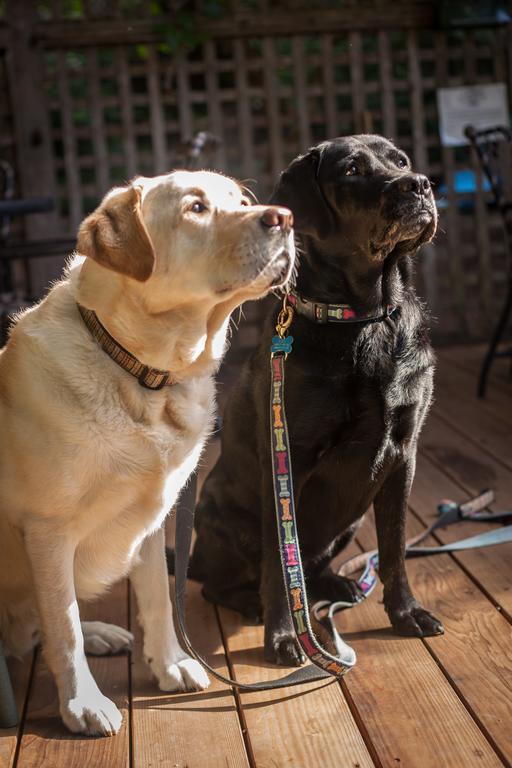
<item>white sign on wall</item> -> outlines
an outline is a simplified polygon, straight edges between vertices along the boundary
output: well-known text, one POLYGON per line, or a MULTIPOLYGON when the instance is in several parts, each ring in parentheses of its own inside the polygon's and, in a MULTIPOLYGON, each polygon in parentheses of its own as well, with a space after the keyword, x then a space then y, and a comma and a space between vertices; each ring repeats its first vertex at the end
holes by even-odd
POLYGON ((459 146, 469 143, 463 132, 468 124, 479 130, 499 126, 510 126, 506 85, 502 83, 492 84, 459 87, 441 88, 437 89, 437 97, 441 143, 445 146, 459 146))

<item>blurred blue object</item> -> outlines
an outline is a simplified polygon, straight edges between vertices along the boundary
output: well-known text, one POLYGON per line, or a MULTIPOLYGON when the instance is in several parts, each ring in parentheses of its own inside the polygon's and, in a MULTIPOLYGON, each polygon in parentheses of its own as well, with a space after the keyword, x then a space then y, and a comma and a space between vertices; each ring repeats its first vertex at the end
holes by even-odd
MULTIPOLYGON (((472 194, 476 192, 477 188, 476 179, 476 175, 474 171, 467 169, 455 171, 454 178, 454 190, 455 194, 472 194)), ((437 196, 436 203, 438 208, 446 208, 448 204, 447 194, 448 190, 446 183, 443 181, 437 189, 437 196)), ((482 180, 483 184, 483 190, 487 192, 491 190, 491 186, 485 175, 482 180)), ((461 201, 462 207, 466 209, 472 206, 472 201, 461 201)))

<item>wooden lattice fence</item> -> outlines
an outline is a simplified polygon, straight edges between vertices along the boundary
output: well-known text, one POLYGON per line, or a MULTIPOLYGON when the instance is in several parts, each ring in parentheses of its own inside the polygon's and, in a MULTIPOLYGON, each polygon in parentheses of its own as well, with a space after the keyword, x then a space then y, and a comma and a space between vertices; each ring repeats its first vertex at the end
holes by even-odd
MULTIPOLYGON (((181 144, 199 130, 212 131, 221 141, 211 165, 243 179, 255 179, 254 191, 264 200, 280 170, 299 152, 326 137, 371 130, 392 138, 413 156, 417 169, 429 174, 439 189, 446 188, 441 205, 441 231, 435 246, 427 249, 419 266, 421 289, 439 318, 438 333, 447 337, 487 334, 506 283, 502 226, 496 213, 488 208, 481 189, 464 197, 454 192, 453 181, 456 170, 477 168, 468 148, 443 149, 439 140, 436 87, 495 82, 511 83, 510 28, 434 29, 433 3, 395 3, 392 9, 380 2, 344 3, 342 8, 308 9, 302 2, 282 2, 268 11, 265 1, 237 3, 228 18, 198 21, 205 39, 188 52, 173 53, 165 43, 165 23, 150 16, 150 3, 93 1, 83 4, 82 18, 76 18, 76 2, 34 4, 28 0, 13 0, 14 19, 7 13, 0 41, 10 62, 20 62, 24 47, 30 47, 29 67, 37 67, 36 94, 18 94, 11 63, 11 103, 15 113, 18 174, 23 195, 53 193, 58 201, 56 216, 27 232, 28 236, 73 235, 82 217, 90 211, 108 188, 138 174, 157 174, 175 166, 181 144), (30 100, 36 110, 40 136, 36 174, 26 151, 36 151, 23 125, 30 100)), ((41 287, 60 267, 59 260, 40 261, 36 282, 41 287)), ((2 127, 2 150, 12 151, 2 127)))

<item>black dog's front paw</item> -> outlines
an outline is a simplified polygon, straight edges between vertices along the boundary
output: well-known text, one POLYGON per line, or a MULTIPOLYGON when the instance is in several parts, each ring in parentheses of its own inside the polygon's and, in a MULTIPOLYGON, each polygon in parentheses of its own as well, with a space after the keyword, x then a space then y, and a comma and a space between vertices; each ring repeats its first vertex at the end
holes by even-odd
POLYGON ((318 576, 308 579, 308 596, 313 601, 327 600, 330 602, 336 602, 341 601, 355 604, 361 600, 364 594, 355 580, 341 576, 328 569, 318 576))
POLYGON ((271 663, 283 666, 294 666, 299 667, 306 661, 305 657, 297 640, 292 636, 277 634, 265 639, 265 648, 264 652, 265 660, 271 663))
POLYGON ((393 628, 401 635, 419 637, 426 637, 444 634, 444 628, 441 622, 432 614, 423 608, 417 603, 414 603, 406 608, 389 610, 388 612, 393 628))

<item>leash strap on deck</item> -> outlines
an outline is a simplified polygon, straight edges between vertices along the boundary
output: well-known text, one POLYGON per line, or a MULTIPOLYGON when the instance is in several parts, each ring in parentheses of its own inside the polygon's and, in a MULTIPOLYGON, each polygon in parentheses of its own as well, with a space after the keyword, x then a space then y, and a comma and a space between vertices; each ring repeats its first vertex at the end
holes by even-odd
MULTIPOLYGON (((512 511, 488 512, 483 511, 494 502, 494 492, 487 488, 477 496, 460 504, 451 500, 442 500, 438 506, 438 518, 424 531, 408 540, 406 544, 406 557, 415 557, 432 554, 460 551, 480 547, 484 547, 508 542, 512 540, 512 525, 499 528, 480 534, 443 545, 423 546, 418 546, 436 530, 463 521, 481 522, 485 523, 492 522, 498 523, 512 520, 512 511)), ((378 550, 371 550, 357 555, 344 562, 337 571, 338 575, 347 577, 367 567, 367 563, 376 556, 378 550)))

